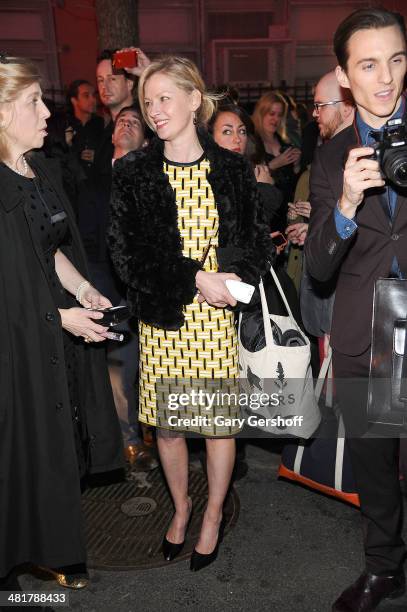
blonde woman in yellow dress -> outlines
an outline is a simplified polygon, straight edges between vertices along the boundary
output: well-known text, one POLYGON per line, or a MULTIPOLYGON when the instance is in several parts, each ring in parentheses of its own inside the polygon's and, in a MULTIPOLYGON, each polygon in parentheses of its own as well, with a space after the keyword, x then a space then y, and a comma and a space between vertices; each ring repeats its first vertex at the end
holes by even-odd
POLYGON ((163 554, 169 562, 182 550, 193 503, 188 494, 188 452, 184 432, 205 435, 207 456, 208 500, 198 541, 191 558, 191 570, 196 571, 208 565, 217 557, 223 505, 230 483, 235 457, 235 434, 240 428, 237 422, 238 407, 225 403, 209 410, 193 397, 188 405, 175 412, 181 417, 174 431, 170 417, 171 409, 162 408, 158 388, 160 381, 171 381, 170 390, 177 389, 176 382, 188 380, 193 388, 213 389, 226 388, 238 379, 238 346, 234 312, 240 306, 228 291, 224 280, 233 279, 256 285, 272 259, 273 249, 266 227, 259 221, 260 209, 256 180, 248 163, 239 155, 218 147, 203 128, 215 109, 215 98, 209 94, 195 65, 186 58, 168 57, 151 63, 141 76, 139 83, 139 99, 144 117, 156 134, 147 148, 130 154, 116 162, 113 181, 111 221, 109 239, 113 261, 118 273, 128 288, 128 302, 140 322, 140 421, 157 427, 157 442, 161 462, 174 504, 175 512, 163 541, 163 554))

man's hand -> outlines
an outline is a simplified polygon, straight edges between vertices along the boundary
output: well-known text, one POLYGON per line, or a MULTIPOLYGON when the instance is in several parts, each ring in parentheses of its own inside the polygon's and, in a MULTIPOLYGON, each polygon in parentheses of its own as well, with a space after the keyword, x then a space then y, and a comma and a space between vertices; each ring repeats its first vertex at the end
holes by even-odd
POLYGON ((339 203, 339 209, 342 215, 350 219, 354 217, 358 206, 361 204, 364 198, 364 192, 368 189, 378 187, 383 187, 386 183, 381 177, 378 160, 366 159, 366 157, 374 153, 373 147, 360 147, 350 150, 345 167, 343 181, 343 193, 339 203))

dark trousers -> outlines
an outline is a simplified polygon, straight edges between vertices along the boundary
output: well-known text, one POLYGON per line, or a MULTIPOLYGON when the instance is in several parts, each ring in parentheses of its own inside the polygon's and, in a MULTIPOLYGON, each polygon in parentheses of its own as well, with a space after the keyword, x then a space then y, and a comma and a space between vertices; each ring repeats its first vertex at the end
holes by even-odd
POLYGON ((377 574, 390 573, 400 567, 405 554, 405 547, 401 535, 403 506, 399 478, 399 439, 391 438, 369 437, 367 417, 367 384, 369 372, 370 349, 358 356, 349 356, 333 351, 333 366, 336 390, 340 408, 343 415, 347 438, 346 442, 349 450, 357 489, 360 499, 364 536, 364 542, 367 571, 377 574))

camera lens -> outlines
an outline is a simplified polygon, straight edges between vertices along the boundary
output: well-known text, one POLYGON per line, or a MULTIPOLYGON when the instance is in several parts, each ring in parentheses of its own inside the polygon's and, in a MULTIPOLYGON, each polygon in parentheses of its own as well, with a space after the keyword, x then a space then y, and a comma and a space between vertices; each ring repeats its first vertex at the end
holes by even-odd
POLYGON ((390 181, 401 187, 407 187, 407 151, 403 150, 404 151, 395 151, 390 154, 385 161, 383 169, 384 173, 390 181))
POLYGON ((399 165, 395 171, 396 179, 397 183, 401 186, 407 186, 407 160, 406 160, 399 165))

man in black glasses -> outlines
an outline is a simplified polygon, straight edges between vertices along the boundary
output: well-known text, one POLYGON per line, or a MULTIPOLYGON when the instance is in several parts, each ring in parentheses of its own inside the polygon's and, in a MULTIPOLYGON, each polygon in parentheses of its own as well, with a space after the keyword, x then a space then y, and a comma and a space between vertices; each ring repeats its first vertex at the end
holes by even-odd
POLYGON ((323 141, 331 139, 334 136, 341 130, 349 126, 353 122, 354 114, 354 105, 350 90, 340 87, 334 71, 331 71, 323 76, 316 85, 314 97, 314 107, 313 116, 318 125, 320 136, 323 141))

